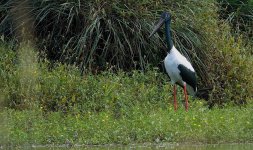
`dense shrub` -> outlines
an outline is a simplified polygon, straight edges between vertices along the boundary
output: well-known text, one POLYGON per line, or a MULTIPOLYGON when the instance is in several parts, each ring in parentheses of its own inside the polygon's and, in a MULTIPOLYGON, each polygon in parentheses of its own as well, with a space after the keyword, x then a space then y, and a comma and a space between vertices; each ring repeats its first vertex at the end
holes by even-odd
MULTIPOLYGON (((222 19, 226 20, 227 23, 231 25, 233 33, 236 37, 240 37, 243 35, 244 40, 250 44, 252 45, 253 36, 253 32, 252 28, 253 24, 253 1, 251 0, 219 0, 220 5, 221 5, 219 14, 222 19)), ((253 52, 252 48, 248 50, 252 55, 253 53, 253 52)))
POLYGON ((224 21, 218 19, 219 15, 217 14, 218 8, 215 10, 210 10, 207 12, 199 13, 200 17, 197 18, 205 18, 198 23, 196 27, 206 39, 202 41, 205 52, 208 57, 204 58, 205 60, 205 65, 208 70, 208 74, 207 75, 209 80, 213 86, 212 96, 209 102, 211 103, 215 102, 221 104, 228 101, 233 101, 237 103, 246 103, 247 100, 252 99, 253 96, 251 91, 253 86, 253 79, 251 66, 253 62, 252 56, 248 54, 252 48, 244 44, 244 43, 240 37, 235 39, 231 33, 231 29, 228 24, 224 21), (205 22, 209 22, 208 24, 205 22))

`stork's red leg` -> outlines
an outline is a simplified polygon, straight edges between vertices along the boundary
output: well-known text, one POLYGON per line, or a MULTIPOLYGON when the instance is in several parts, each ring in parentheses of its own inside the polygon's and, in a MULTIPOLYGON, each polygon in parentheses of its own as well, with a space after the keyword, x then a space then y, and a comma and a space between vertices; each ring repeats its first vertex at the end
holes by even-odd
POLYGON ((186 87, 186 83, 184 83, 184 87, 185 101, 185 110, 188 111, 188 104, 189 106, 188 101, 188 97, 186 87))
POLYGON ((177 106, 176 93, 176 85, 174 83, 174 111, 177 111, 177 106))

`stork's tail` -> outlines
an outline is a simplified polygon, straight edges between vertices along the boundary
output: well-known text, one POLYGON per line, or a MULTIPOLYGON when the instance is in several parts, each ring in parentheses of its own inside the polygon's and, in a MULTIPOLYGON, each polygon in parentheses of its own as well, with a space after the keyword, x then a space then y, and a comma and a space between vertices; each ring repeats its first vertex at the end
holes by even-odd
POLYGON ((205 88, 199 89, 198 89, 195 95, 196 97, 207 100, 209 99, 209 95, 210 91, 214 88, 210 87, 205 88))

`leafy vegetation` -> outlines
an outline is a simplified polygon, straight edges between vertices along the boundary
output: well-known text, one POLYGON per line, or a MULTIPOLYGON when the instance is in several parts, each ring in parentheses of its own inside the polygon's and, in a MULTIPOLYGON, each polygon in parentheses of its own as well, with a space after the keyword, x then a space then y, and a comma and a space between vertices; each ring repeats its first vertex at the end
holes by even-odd
MULTIPOLYGON (((6 41, 16 36, 18 41, 23 39, 16 35, 19 35, 27 40, 38 39, 33 41, 38 47, 40 56, 46 55, 49 59, 63 62, 67 64, 74 64, 83 72, 89 74, 89 72, 97 73, 103 70, 125 70, 151 68, 157 66, 161 66, 166 50, 163 40, 163 34, 157 35, 151 39, 147 38, 155 21, 159 16, 160 12, 166 10, 171 12, 173 17, 172 22, 172 29, 175 45, 184 55, 192 61, 198 75, 198 84, 199 89, 211 87, 214 89, 209 93, 210 97, 209 99, 210 105, 216 104, 223 104, 226 99, 234 101, 238 104, 245 103, 252 97, 252 75, 252 56, 249 55, 252 48, 244 43, 240 37, 235 39, 230 32, 230 28, 226 22, 219 20, 218 7, 216 1, 212 0, 197 2, 199 1, 155 1, 149 0, 140 2, 132 1, 124 2, 120 3, 116 0, 110 2, 92 1, 76 1, 74 0, 66 2, 58 1, 26 1, 20 4, 14 1, 7 0, 2 2, 0 11, 2 12, 0 30, 3 35, 2 38, 6 41), (237 91, 243 88, 243 92, 237 91)), ((43 61, 44 57, 39 57, 43 61)))
MULTIPOLYGON (((0 139, 0 143, 11 144, 50 144, 73 143, 90 144, 148 142, 198 142, 211 143, 245 141, 252 142, 253 127, 252 118, 253 83, 252 68, 253 63, 252 46, 244 36, 245 34, 238 33, 236 38, 232 32, 233 26, 225 20, 227 16, 221 20, 219 3, 214 0, 198 1, 154 1, 150 0, 142 1, 125 1, 120 3, 116 0, 106 1, 81 1, 71 0, 67 2, 59 1, 25 1, 21 4, 16 1, 6 0, 0 2, 0 89, 2 93, 0 97, 1 114, 0 119, 2 120, 0 133, 6 136, 0 139), (147 38, 155 21, 163 10, 171 11, 172 15, 172 29, 174 42, 177 48, 193 63, 198 75, 198 88, 211 87, 208 102, 195 98, 190 98, 190 111, 186 114, 181 103, 179 111, 175 113, 172 108, 172 89, 167 77, 158 66, 166 53, 166 48, 162 41, 164 35, 160 32, 150 39, 147 38), (207 109, 207 105, 212 106, 212 109, 207 109), (80 70, 84 73, 80 76, 80 70)), ((178 99, 183 100, 182 91, 179 87, 178 99)))
MULTIPOLYGON (((134 71, 130 73, 125 73, 122 71, 117 73, 105 72, 99 75, 88 74, 84 76, 80 76, 78 69, 72 66, 64 65, 59 64, 49 71, 48 68, 48 63, 41 63, 39 69, 30 66, 35 66, 24 62, 21 67, 17 66, 14 64, 15 58, 14 52, 10 51, 10 54, 3 54, 1 58, 1 71, 4 81, 1 83, 4 83, 2 87, 7 95, 6 99, 7 105, 12 108, 18 108, 23 109, 31 107, 29 106, 35 107, 29 103, 37 103, 46 110, 61 111, 65 111, 70 109, 74 106, 78 106, 80 110, 85 112, 90 111, 102 111, 106 109, 113 109, 114 105, 120 108, 123 107, 129 107, 136 103, 146 105, 145 102, 153 103, 158 105, 160 101, 166 100, 169 95, 167 95, 169 88, 166 76, 156 71, 149 71, 144 74, 144 73, 138 71, 134 71), (21 68, 24 70, 18 69, 13 69, 15 65, 17 68, 21 68), (28 83, 27 78, 32 79, 28 83), (129 104, 124 104, 125 102, 129 102, 129 104), (25 71, 26 75, 22 75, 25 71), (163 96, 160 92, 164 92, 163 96), (11 67, 10 71, 7 70, 11 67)), ((3 47, 1 51, 2 53, 5 49, 3 47)))
MULTIPOLYGON (((122 144, 150 142, 194 142, 212 143, 235 142, 251 142, 253 132, 252 103, 250 100, 246 106, 240 107, 228 103, 222 108, 216 107, 208 109, 205 101, 198 100, 194 101, 190 97, 190 111, 186 114, 181 100, 184 99, 181 88, 178 92, 179 106, 179 110, 175 113, 173 109, 172 98, 172 87, 168 82, 168 77, 155 69, 151 69, 144 73, 140 71, 133 71, 128 73, 121 71, 115 73, 108 71, 97 75, 87 74, 81 77, 78 68, 68 65, 58 64, 50 69, 47 62, 36 64, 36 62, 30 63, 33 59, 22 61, 22 57, 16 57, 15 52, 8 50, 8 46, 3 46, 0 48, 1 54, 1 65, 0 69, 2 86, 0 87, 4 94, 0 100, 4 107, 0 113, 1 121, 1 132, 4 135, 0 142, 5 145, 44 144, 95 144, 118 143, 122 144), (27 77, 33 79, 27 81, 27 77)), ((21 51, 28 50, 25 54, 36 55, 32 51, 31 47, 27 46, 19 50, 21 51)))
POLYGON ((154 143, 169 142, 186 143, 201 143, 252 142, 253 130, 252 104, 244 108, 226 106, 228 107, 221 109, 215 108, 211 110, 204 108, 199 101, 192 104, 188 114, 181 106, 176 114, 172 107, 166 108, 156 108, 140 107, 136 104, 129 109, 125 109, 121 117, 116 117, 113 110, 109 110, 98 113, 91 111, 84 113, 77 111, 73 113, 64 114, 60 112, 43 113, 42 109, 36 110, 14 111, 16 110, 6 110, 0 114, 5 116, 7 134, 5 134, 5 140, 0 142, 3 144, 15 145, 46 144, 66 144, 70 145, 77 144, 102 144, 113 143, 124 144, 149 142, 154 143))

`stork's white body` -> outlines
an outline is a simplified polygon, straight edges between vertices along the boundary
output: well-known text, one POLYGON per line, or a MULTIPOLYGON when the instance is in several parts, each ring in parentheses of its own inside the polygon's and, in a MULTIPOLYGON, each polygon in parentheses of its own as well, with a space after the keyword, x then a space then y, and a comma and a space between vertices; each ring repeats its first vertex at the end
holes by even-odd
POLYGON ((169 53, 167 55, 164 61, 166 71, 170 77, 173 85, 177 83, 178 84, 183 87, 185 83, 187 91, 190 95, 194 96, 196 92, 195 91, 192 87, 185 82, 180 75, 180 70, 178 68, 179 65, 181 64, 193 72, 195 72, 194 68, 192 66, 188 60, 173 46, 169 53))

